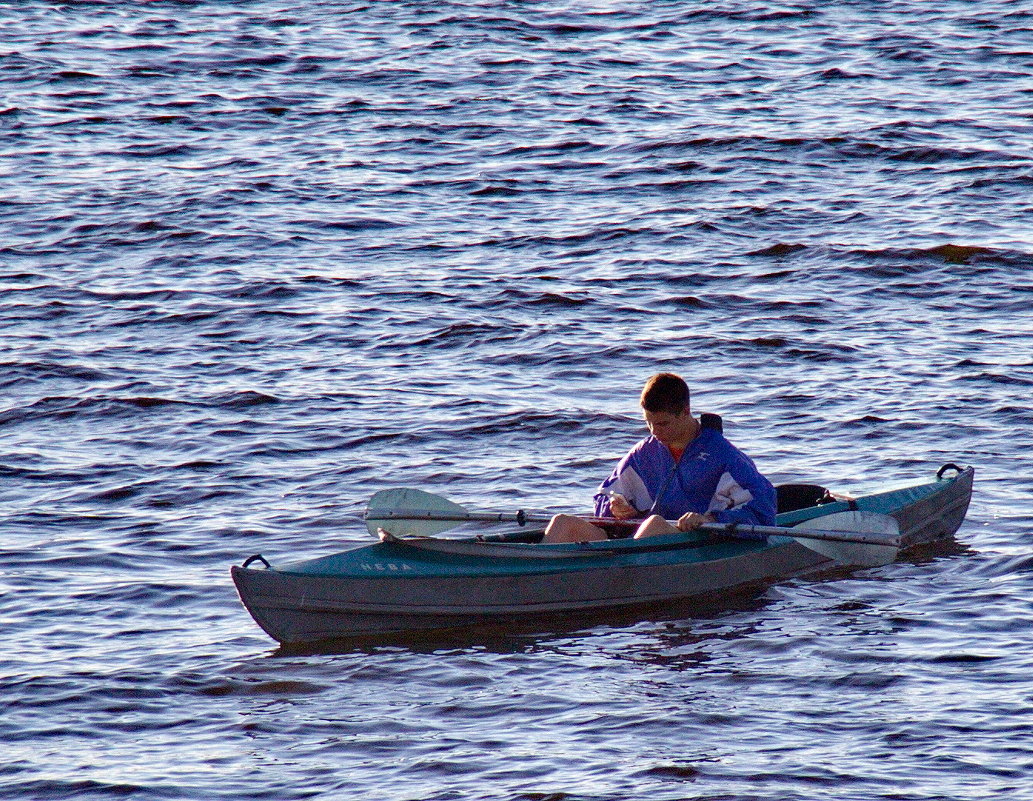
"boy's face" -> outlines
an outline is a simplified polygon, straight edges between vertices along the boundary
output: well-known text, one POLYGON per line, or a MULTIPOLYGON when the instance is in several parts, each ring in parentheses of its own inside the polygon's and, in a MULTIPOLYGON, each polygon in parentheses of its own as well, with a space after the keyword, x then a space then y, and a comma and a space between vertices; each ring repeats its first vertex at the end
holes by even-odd
POLYGON ((658 412, 644 411, 645 422, 651 434, 664 445, 670 445, 674 443, 685 443, 691 435, 694 429, 694 420, 687 409, 677 414, 666 412, 658 412))

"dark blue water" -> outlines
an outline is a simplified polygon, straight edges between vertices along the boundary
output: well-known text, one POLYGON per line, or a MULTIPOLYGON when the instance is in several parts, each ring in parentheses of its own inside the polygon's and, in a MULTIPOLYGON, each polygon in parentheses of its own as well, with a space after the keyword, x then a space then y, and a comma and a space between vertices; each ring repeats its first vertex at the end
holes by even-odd
POLYGON ((395 801, 681 799, 1030 799, 1033 764, 1033 278, 1033 12, 1027 2, 426 3, 130 2, 0 4, 0 740, 0 797, 35 799, 359 798, 395 801), (309 653, 279 653, 238 604, 227 569, 257 550, 278 561, 324 554, 367 537, 359 519, 367 497, 388 486, 416 486, 483 509, 587 509, 593 488, 642 430, 635 399, 643 379, 664 368, 688 377, 697 410, 724 414, 727 432, 775 481, 814 480, 847 492, 929 479, 946 460, 977 466, 976 496, 955 545, 876 569, 780 584, 720 607, 672 610, 667 619, 571 619, 569 626, 309 653))

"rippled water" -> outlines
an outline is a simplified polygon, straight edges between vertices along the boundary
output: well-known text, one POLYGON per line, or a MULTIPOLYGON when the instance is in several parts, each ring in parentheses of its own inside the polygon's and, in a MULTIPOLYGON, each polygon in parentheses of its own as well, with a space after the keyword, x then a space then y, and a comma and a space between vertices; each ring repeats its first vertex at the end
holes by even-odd
POLYGON ((652 3, 312 3, 246 2, 0 4, 0 626, 6 646, 0 660, 0 797, 21 798, 514 799, 1031 799, 1033 700, 1032 412, 1033 14, 1026 2, 652 3), (238 604, 227 569, 252 552, 293 560, 366 539, 359 518, 367 497, 386 486, 417 486, 481 508, 587 509, 593 487, 641 432, 635 397, 643 379, 662 368, 688 376, 697 410, 723 413, 727 432, 774 480, 816 480, 846 491, 926 479, 946 460, 977 466, 976 496, 955 545, 877 569, 778 584, 720 607, 673 609, 665 619, 572 619, 567 626, 301 652, 278 652, 238 604))

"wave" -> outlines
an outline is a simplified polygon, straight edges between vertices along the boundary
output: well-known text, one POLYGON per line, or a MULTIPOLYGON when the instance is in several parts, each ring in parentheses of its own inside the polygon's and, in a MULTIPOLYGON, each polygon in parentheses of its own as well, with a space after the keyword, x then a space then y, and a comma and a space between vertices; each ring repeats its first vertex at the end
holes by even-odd
POLYGON ((840 244, 833 245, 779 242, 757 250, 746 252, 747 256, 772 257, 785 257, 818 255, 830 259, 842 257, 863 259, 868 262, 896 262, 892 264, 871 268, 887 270, 886 275, 915 273, 938 263, 957 265, 981 264, 1011 266, 1027 262, 1031 255, 1023 251, 979 245, 965 245, 948 242, 927 247, 903 248, 899 247, 875 248, 858 248, 840 244))
POLYGON ((13 405, 0 414, 0 424, 24 423, 45 418, 63 419, 75 417, 124 417, 127 413, 142 412, 176 406, 203 409, 241 409, 280 403, 280 399, 272 395, 254 390, 243 390, 186 399, 145 395, 129 395, 121 396, 105 394, 81 396, 58 395, 39 398, 23 405, 13 405))

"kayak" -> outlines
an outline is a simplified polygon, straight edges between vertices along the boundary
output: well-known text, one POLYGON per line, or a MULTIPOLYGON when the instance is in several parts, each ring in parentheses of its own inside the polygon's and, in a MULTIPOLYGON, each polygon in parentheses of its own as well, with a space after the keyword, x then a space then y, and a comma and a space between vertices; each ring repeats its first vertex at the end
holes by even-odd
POLYGON ((689 601, 709 602, 729 592, 782 579, 826 571, 842 564, 791 535, 853 513, 892 518, 896 535, 891 553, 951 538, 963 522, 971 497, 975 469, 949 464, 939 469, 935 481, 845 499, 814 485, 782 485, 777 526, 790 532, 746 539, 737 531, 717 535, 708 531, 681 532, 636 540, 622 535, 600 542, 540 544, 543 528, 453 539, 397 536, 381 530, 381 542, 359 544, 332 555, 275 567, 258 553, 230 570, 242 603, 262 629, 280 644, 293 645, 340 639, 459 628, 487 624, 531 622, 541 616, 662 606, 689 601))

